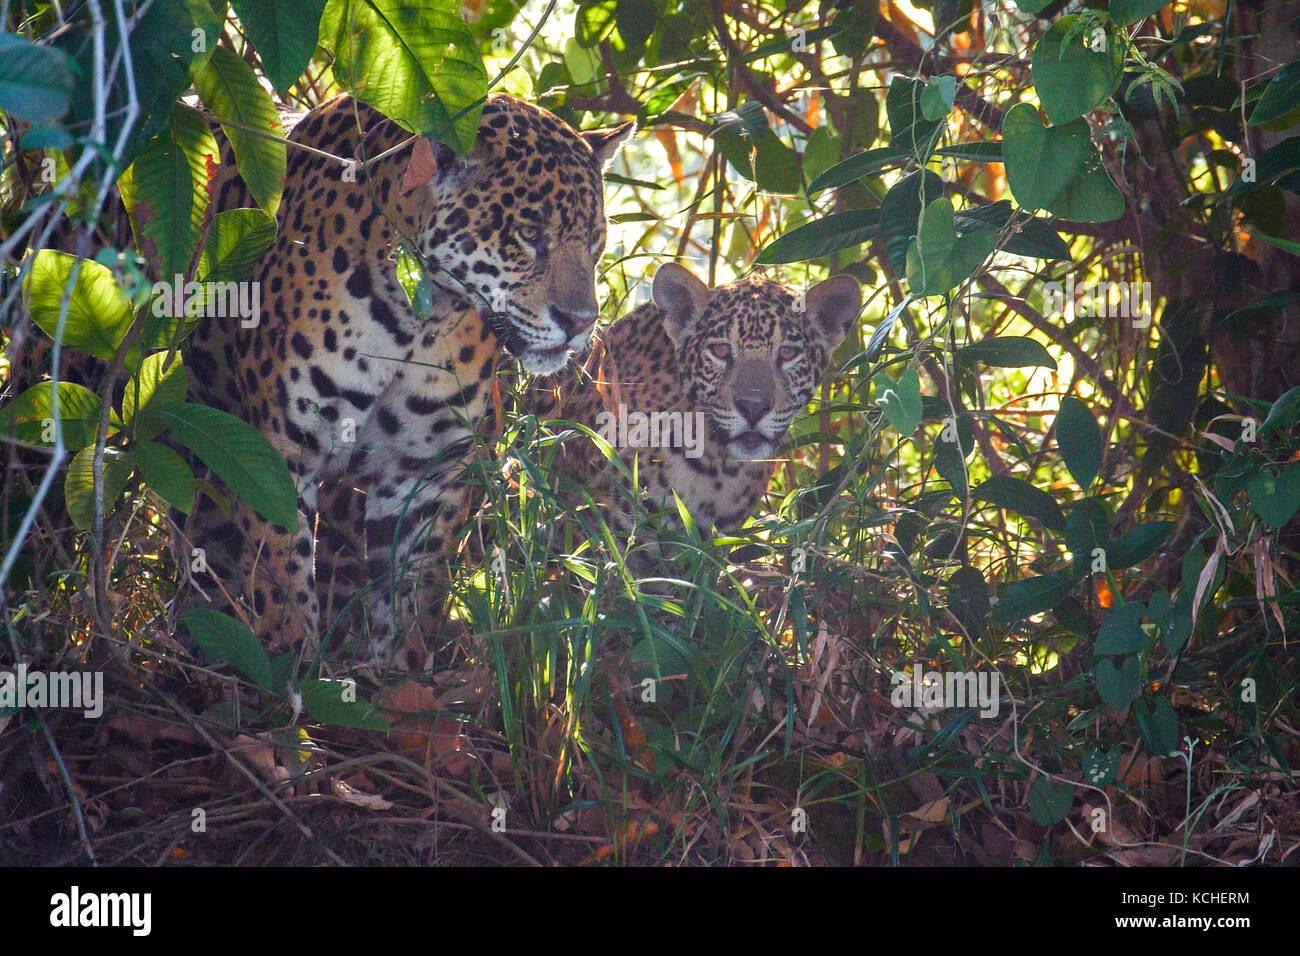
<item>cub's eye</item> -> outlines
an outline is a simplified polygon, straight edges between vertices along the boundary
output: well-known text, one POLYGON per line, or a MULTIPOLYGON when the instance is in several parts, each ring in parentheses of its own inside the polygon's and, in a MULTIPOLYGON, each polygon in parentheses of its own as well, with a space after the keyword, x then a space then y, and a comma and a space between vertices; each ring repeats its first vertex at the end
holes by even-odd
POLYGON ((538 245, 542 237, 543 232, 541 226, 537 224, 528 222, 521 222, 516 225, 515 230, 517 236, 524 242, 534 246, 538 245))
POLYGON ((783 345, 778 351, 778 358, 783 363, 789 362, 795 359, 799 354, 800 350, 796 346, 790 345, 783 345))
POLYGON ((715 343, 708 346, 708 350, 712 356, 722 361, 729 361, 731 357, 731 348, 729 344, 725 343, 715 343))

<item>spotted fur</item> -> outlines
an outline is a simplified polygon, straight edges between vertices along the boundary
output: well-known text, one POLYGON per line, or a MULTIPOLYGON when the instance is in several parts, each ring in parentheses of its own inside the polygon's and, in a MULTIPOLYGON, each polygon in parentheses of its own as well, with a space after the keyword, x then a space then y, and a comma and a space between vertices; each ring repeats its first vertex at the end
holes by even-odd
MULTIPOLYGON (((796 414, 811 401, 832 349, 861 310, 860 288, 852 277, 839 276, 811 288, 801 300, 783 285, 754 275, 711 290, 681 266, 670 263, 656 273, 653 299, 612 324, 595 353, 601 357, 594 381, 578 385, 570 372, 556 391, 570 396, 558 407, 547 392, 538 396, 535 411, 582 423, 598 433, 610 434, 608 415, 702 412, 708 431, 699 458, 689 457, 684 447, 653 447, 635 440, 617 451, 630 468, 635 461, 639 480, 651 504, 659 510, 675 514, 673 494, 679 495, 699 526, 736 531, 757 508, 775 467, 772 457, 796 414)), ((565 445, 557 461, 560 471, 573 479, 596 484, 597 496, 609 500, 615 473, 591 441, 576 438, 565 445)))
POLYGON ((408 147, 409 133, 346 95, 311 111, 288 139, 361 163, 387 153, 350 176, 336 160, 291 147, 276 240, 259 265, 263 315, 255 329, 212 320, 195 335, 188 358, 192 380, 204 384, 202 399, 248 420, 263 432, 286 459, 299 489, 299 526, 286 534, 237 501, 227 521, 212 507, 201 508, 189 530, 194 544, 209 549, 214 573, 229 575, 270 645, 308 649, 319 635, 320 609, 315 573, 322 540, 335 552, 349 539, 359 552, 356 501, 363 502, 366 572, 376 583, 377 656, 387 651, 390 597, 399 569, 420 573, 444 547, 460 495, 453 482, 475 423, 486 410, 494 364, 504 345, 531 371, 551 372, 586 347, 597 311, 593 266, 606 241, 601 172, 632 127, 578 134, 550 113, 511 97, 494 94, 484 107, 476 147, 466 160, 421 138, 408 147), (395 274, 395 251, 403 241, 419 254, 431 278, 433 312, 416 316, 395 274))

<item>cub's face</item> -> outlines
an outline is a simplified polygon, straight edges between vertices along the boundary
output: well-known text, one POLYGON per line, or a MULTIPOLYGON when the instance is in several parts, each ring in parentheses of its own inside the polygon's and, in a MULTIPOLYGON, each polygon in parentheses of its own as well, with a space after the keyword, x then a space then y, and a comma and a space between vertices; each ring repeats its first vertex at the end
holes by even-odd
POLYGON ((427 262, 436 263, 473 301, 504 345, 530 372, 542 374, 559 371, 571 353, 585 352, 598 311, 594 268, 607 240, 602 173, 634 127, 630 122, 608 131, 576 132, 551 113, 506 95, 493 95, 483 110, 475 149, 467 160, 459 160, 446 147, 434 146, 429 177, 436 205, 422 248, 427 262))
POLYGON ((712 440, 724 445, 727 458, 753 460, 771 457, 794 417, 812 398, 832 350, 861 311, 861 294, 858 282, 850 276, 838 276, 811 288, 800 301, 793 291, 755 275, 711 290, 681 266, 671 264, 661 267, 654 279, 654 300, 681 361, 693 408, 706 413, 712 440))

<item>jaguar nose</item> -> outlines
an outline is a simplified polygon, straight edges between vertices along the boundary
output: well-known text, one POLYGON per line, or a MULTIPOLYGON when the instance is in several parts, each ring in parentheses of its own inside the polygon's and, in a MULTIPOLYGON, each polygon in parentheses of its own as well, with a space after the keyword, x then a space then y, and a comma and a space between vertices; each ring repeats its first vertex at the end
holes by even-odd
POLYGON ((552 320, 562 329, 567 339, 572 339, 590 328, 594 324, 598 314, 595 309, 563 310, 551 304, 549 311, 552 320))
POLYGON ((758 393, 747 395, 743 394, 734 396, 734 403, 737 409, 751 427, 755 427, 771 409, 771 404, 767 397, 758 393))

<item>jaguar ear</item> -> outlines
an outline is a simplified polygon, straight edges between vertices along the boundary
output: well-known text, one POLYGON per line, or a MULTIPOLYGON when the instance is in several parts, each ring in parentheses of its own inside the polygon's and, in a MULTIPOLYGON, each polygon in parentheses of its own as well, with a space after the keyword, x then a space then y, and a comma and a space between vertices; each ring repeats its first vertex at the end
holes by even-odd
POLYGON ((629 121, 612 128, 581 132, 580 134, 595 154, 599 165, 602 171, 608 169, 621 146, 636 130, 635 121, 629 121))
POLYGON ((862 305, 860 284, 853 276, 839 275, 826 280, 809 289, 805 296, 806 311, 811 321, 811 326, 819 341, 829 350, 838 345, 844 337, 851 324, 859 316, 862 305))
POLYGON ((658 269, 653 279, 652 290, 653 301, 662 314, 664 327, 673 343, 677 345, 688 330, 702 316, 708 297, 708 288, 702 281, 678 263, 666 263, 658 269))
POLYGON ((401 185, 401 193, 405 195, 420 186, 426 185, 438 178, 456 170, 465 171, 484 162, 488 154, 480 138, 469 156, 462 159, 449 147, 441 143, 435 142, 424 136, 419 136, 414 143, 401 185))

